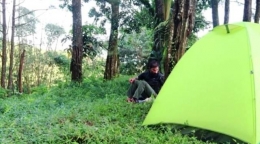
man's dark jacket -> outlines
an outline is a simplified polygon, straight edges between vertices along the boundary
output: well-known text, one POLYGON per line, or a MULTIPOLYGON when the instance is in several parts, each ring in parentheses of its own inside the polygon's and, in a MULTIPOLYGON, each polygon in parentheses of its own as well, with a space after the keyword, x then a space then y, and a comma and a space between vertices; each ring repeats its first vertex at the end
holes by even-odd
POLYGON ((157 94, 158 94, 164 82, 164 75, 162 73, 158 73, 156 74, 149 72, 151 71, 147 71, 142 73, 138 76, 138 80, 143 80, 147 82, 154 90, 157 94))

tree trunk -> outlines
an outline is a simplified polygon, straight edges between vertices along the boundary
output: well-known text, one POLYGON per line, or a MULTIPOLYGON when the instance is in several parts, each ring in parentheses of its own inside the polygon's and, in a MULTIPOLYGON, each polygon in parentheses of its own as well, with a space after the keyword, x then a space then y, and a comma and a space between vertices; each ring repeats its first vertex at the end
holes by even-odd
POLYGON ((252 6, 252 0, 245 0, 244 7, 243 21, 246 21, 251 22, 252 8, 251 10, 252 6))
MULTIPOLYGON (((195 20, 195 13, 197 1, 195 0, 184 0, 186 1, 180 0, 176 0, 174 6, 174 24, 173 29, 174 27, 173 34, 173 49, 172 53, 174 60, 175 64, 178 62, 183 55, 186 50, 187 42, 187 40, 193 29, 195 20)), ((173 65, 171 65, 170 69, 174 68, 173 67, 173 65)))
POLYGON ((13 87, 13 81, 12 77, 13 73, 13 65, 14 49, 14 40, 15 24, 15 12, 16 0, 13 0, 13 7, 12 18, 12 22, 11 37, 11 44, 10 59, 9 71, 8 84, 8 89, 12 89, 13 87))
POLYGON ((118 35, 119 17, 119 5, 120 1, 117 0, 110 3, 111 5, 112 10, 111 25, 111 31, 109 41, 108 51, 107 55, 106 64, 104 75, 104 79, 106 80, 110 80, 119 75, 119 65, 118 48, 118 35))
POLYGON ((171 66, 170 66, 172 62, 172 55, 171 57, 172 51, 172 45, 174 30, 174 20, 173 22, 174 18, 173 16, 174 11, 172 11, 170 17, 168 25, 168 37, 165 42, 166 42, 166 48, 164 49, 163 60, 163 67, 164 65, 163 69, 165 77, 166 80, 169 75, 171 71, 171 66))
POLYGON ((24 49, 20 57, 20 62, 18 74, 18 90, 21 94, 23 92, 22 81, 22 77, 23 67, 25 55, 25 51, 24 49))
POLYGON ((260 0, 256 0, 256 8, 255 12, 254 21, 255 23, 259 23, 260 13, 260 0))
POLYGON ((6 72, 6 63, 7 59, 6 48, 6 34, 7 36, 6 30, 7 32, 6 27, 6 1, 4 0, 2 0, 2 15, 3 19, 2 30, 3 37, 2 42, 2 63, 1 78, 1 87, 5 88, 5 84, 6 72))
MULTIPOLYGON (((155 0, 155 15, 154 34, 153 38, 154 40, 153 45, 152 52, 148 60, 148 64, 151 60, 156 60, 160 63, 163 63, 162 59, 165 59, 165 57, 163 57, 163 53, 166 48, 164 45, 165 39, 165 27, 159 25, 163 22, 166 21, 165 18, 165 5, 166 1, 160 0, 155 0)), ((162 66, 164 65, 160 65, 160 70, 164 70, 162 66)), ((147 67, 148 69, 148 66, 147 67)))
POLYGON ((225 0, 225 9, 224 20, 224 24, 228 24, 229 23, 229 19, 230 7, 230 0, 225 0))
POLYGON ((219 21, 218 8, 219 0, 211 0, 212 14, 213 27, 215 27, 219 25, 219 21))
MULTIPOLYGON (((163 2, 165 1, 159 0, 155 0, 155 27, 159 28, 157 26, 166 19, 164 19, 165 15, 165 11, 164 11, 165 9, 164 4, 163 2)), ((163 30, 161 29, 155 29, 154 36, 154 40, 153 51, 158 52, 160 52, 163 46, 163 39, 162 41, 163 34, 163 30)), ((161 59, 157 57, 155 57, 158 59, 161 59)))
POLYGON ((72 73, 71 77, 72 81, 79 82, 83 81, 82 80, 82 62, 83 52, 82 54, 83 49, 82 34, 82 26, 81 7, 81 0, 72 0, 72 5, 73 23, 73 33, 72 52, 71 69, 72 73))

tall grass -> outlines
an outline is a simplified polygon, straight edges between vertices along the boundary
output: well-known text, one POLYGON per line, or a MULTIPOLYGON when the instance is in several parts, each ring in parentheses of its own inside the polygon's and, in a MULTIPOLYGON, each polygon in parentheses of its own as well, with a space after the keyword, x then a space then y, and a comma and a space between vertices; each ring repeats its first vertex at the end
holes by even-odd
POLYGON ((127 103, 125 94, 128 87, 127 81, 128 77, 121 77, 113 81, 103 82, 101 79, 93 78, 86 79, 82 84, 77 86, 72 84, 61 83, 56 87, 51 89, 41 88, 35 89, 32 94, 26 95, 14 96, 0 99, 0 144, 20 143, 19 144, 37 143, 74 144, 79 143, 108 144, 114 143, 116 144, 127 143, 148 144, 146 143, 161 144, 198 144, 209 143, 197 140, 194 136, 189 136, 182 135, 180 131, 173 130, 171 126, 164 125, 152 127, 146 127, 141 125, 152 103, 145 103, 137 104, 127 103))

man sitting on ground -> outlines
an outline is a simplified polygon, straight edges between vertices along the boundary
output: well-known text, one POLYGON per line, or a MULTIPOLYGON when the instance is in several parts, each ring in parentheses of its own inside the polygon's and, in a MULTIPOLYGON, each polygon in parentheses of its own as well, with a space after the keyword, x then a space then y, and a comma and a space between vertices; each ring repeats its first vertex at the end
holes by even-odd
POLYGON ((164 76, 163 74, 159 72, 159 64, 157 61, 153 60, 149 63, 148 68, 150 68, 146 71, 142 73, 136 78, 132 78, 128 81, 132 84, 128 90, 127 95, 128 96, 127 101, 130 102, 141 102, 150 98, 151 98, 152 95, 156 97, 160 90, 164 82, 164 76))

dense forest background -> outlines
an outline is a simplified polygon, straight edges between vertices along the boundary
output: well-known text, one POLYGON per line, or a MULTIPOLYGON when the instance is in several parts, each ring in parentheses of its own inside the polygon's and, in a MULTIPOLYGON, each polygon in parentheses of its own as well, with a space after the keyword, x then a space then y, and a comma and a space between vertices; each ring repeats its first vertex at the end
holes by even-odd
POLYGON ((13 91, 11 92, 30 93, 32 88, 42 85, 50 87, 58 83, 72 80, 78 82, 92 75, 99 76, 103 76, 104 80, 110 80, 121 75, 134 75, 143 71, 147 62, 151 59, 157 59, 161 64, 161 70, 167 77, 174 66, 185 52, 198 38, 197 36, 200 31, 220 25, 219 19, 223 19, 225 25, 229 22, 230 12, 230 3, 236 3, 244 6, 244 12, 241 21, 246 21, 259 22, 259 2, 248 0, 243 1, 215 0, 208 0, 172 1, 168 0, 164 1, 156 0, 152 1, 146 0, 121 1, 117 0, 91 1, 79 1, 59 0, 59 7, 55 7, 50 3, 49 9, 36 9, 32 10, 22 6, 23 2, 14 0, 10 2, 2 1, 1 18, 1 88, 13 91), (42 27, 41 31, 36 31, 36 27, 39 22, 34 13, 38 11, 44 11, 58 8, 72 12, 72 25, 68 34, 63 26, 51 23, 48 23, 42 27), (212 21, 207 21, 202 13, 211 9, 212 21), (90 24, 86 21, 82 22, 82 17, 88 17, 95 20, 90 24), (224 7, 224 15, 219 16, 219 6, 224 7), (81 13, 86 6, 90 11, 87 13, 81 13), (66 48, 61 50, 60 45, 67 44, 66 48), (99 69, 93 75, 92 69, 99 69), (41 43, 36 46, 36 39, 41 43), (92 3, 90 8, 87 3, 92 3), (96 6, 92 7, 94 1, 96 6), (6 12, 11 10, 11 14, 6 12))
MULTIPOLYGON (((237 10, 230 7, 231 3, 235 3, 244 9, 241 21, 245 21, 259 23, 260 11, 260 0, 237 0, 233 1, 227 0, 120 0, 59 0, 59 7, 53 7, 51 3, 49 9, 29 9, 23 6, 23 0, 1 0, 1 7, 0 22, 1 26, 0 45, 1 54, 0 56, 1 68, 0 72, 1 76, 0 100, 6 100, 7 104, 1 103, 0 110, 3 114, 9 111, 10 105, 9 100, 18 97, 31 95, 34 102, 37 96, 46 94, 50 91, 55 91, 57 95, 64 95, 79 98, 80 95, 97 95, 101 98, 105 98, 110 96, 114 93, 121 95, 115 90, 121 86, 126 88, 122 90, 121 97, 128 86, 126 77, 136 75, 146 69, 146 65, 149 60, 155 59, 160 62, 160 69, 167 77, 176 64, 189 48, 199 39, 198 33, 206 29, 211 29, 219 25, 228 24, 231 16, 229 12, 237 10), (68 33, 62 25, 58 25, 54 23, 48 23, 43 26, 41 31, 37 31, 36 27, 39 22, 38 17, 34 14, 39 11, 46 11, 53 9, 61 9, 72 14, 71 20, 72 24, 68 33), (211 19, 209 22, 205 17, 205 11, 211 12, 211 19), (224 7, 224 15, 219 15, 219 6, 224 7), (82 21, 83 17, 87 17, 93 19, 91 23, 87 21, 82 21), (80 94, 75 91, 80 89, 89 89, 80 94), (87 13, 82 13, 83 9, 87 7, 90 11, 87 13), (116 91, 101 88, 100 86, 112 88, 116 91), (99 91, 99 94, 89 92, 92 90, 99 91), (73 93, 61 89, 72 89, 73 93), (87 4, 95 2, 95 7, 87 4), (60 48, 62 44, 66 45, 64 49, 60 48), (40 44, 36 45, 37 40, 40 44)), ((96 136, 85 135, 77 139, 74 134, 70 139, 79 142, 96 136)), ((73 115, 65 118, 64 113, 64 119, 57 118, 57 123, 66 123, 66 119, 71 119, 75 120, 73 115)), ((94 123, 90 121, 85 121, 85 125, 91 126, 94 123)), ((59 104, 64 103, 65 100, 59 99, 59 104)), ((83 108, 83 104, 78 106, 77 110, 83 108)), ((53 136, 50 142, 57 142, 53 136)), ((140 106, 134 106, 138 109, 144 109, 140 106)), ((113 99, 112 103, 116 103, 117 99, 113 99)), ((42 102, 48 102, 43 97, 42 102)), ((103 108, 97 108, 102 110, 108 112, 103 108)), ((96 105, 104 105, 101 102, 96 105)), ((123 138, 116 142, 122 142, 123 138)), ((121 111, 119 114, 125 115, 121 111)), ((146 131, 142 128, 141 132, 146 131)), ((85 119, 84 116, 79 119, 85 119)), ((113 115, 109 118, 113 119, 113 115)))

